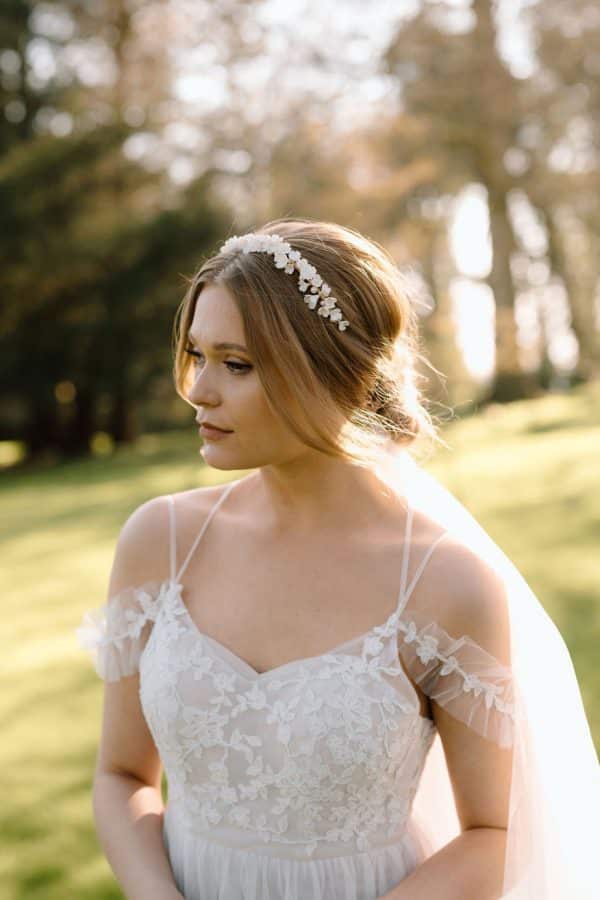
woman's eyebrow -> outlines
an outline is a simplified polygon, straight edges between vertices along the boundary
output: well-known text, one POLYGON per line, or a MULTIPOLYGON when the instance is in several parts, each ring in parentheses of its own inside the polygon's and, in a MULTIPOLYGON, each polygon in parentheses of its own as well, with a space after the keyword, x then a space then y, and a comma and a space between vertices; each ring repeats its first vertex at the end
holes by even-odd
MULTIPOLYGON (((212 347, 215 350, 224 350, 231 349, 240 350, 244 352, 248 352, 246 347, 240 344, 231 342, 219 342, 213 344, 212 347)), ((188 332, 188 339, 194 344, 196 344, 196 341, 191 332, 188 332)))

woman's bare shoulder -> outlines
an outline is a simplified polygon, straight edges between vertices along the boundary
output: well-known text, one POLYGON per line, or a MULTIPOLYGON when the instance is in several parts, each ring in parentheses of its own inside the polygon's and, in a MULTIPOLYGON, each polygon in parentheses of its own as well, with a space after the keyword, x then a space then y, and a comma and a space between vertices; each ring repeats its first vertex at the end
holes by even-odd
MULTIPOLYGON (((197 531, 214 506, 231 484, 231 480, 213 485, 207 485, 174 493, 172 495, 174 502, 177 527, 177 533, 188 537, 197 531)), ((250 476, 245 479, 234 479, 239 482, 233 490, 235 497, 225 500, 219 510, 219 517, 231 522, 240 522, 251 515, 251 508, 247 501, 247 494, 243 484, 250 476)))
POLYGON ((205 485, 187 490, 172 493, 177 513, 187 514, 197 517, 198 515, 207 514, 220 497, 229 486, 230 482, 229 481, 211 485, 205 485))
POLYGON ((493 568, 480 553, 454 532, 452 528, 447 528, 423 511, 419 510, 414 513, 413 543, 421 553, 439 538, 444 537, 436 548, 427 567, 433 575, 443 579, 448 579, 458 586, 458 593, 464 594, 466 586, 476 593, 481 586, 482 579, 489 580, 495 578, 493 568))
POLYGON ((153 579, 162 580, 168 577, 170 569, 170 496, 173 500, 175 516, 176 542, 186 544, 194 537, 202 523, 227 486, 221 483, 152 497, 138 505, 129 515, 120 530, 117 541, 111 579, 111 593, 119 590, 122 586, 140 583, 153 579))
POLYGON ((109 591, 111 595, 120 591, 124 587, 140 584, 153 579, 160 580, 167 577, 169 562, 169 540, 168 499, 165 494, 146 500, 133 509, 122 525, 117 539, 110 579, 109 591))
POLYGON ((428 544, 444 533, 444 537, 435 548, 415 589, 415 602, 419 603, 445 631, 454 636, 468 635, 483 646, 493 647, 506 658, 507 649, 505 640, 499 641, 500 636, 506 636, 508 632, 508 601, 506 587, 502 578, 484 556, 454 533, 429 520, 430 527, 419 541, 421 555, 428 544))

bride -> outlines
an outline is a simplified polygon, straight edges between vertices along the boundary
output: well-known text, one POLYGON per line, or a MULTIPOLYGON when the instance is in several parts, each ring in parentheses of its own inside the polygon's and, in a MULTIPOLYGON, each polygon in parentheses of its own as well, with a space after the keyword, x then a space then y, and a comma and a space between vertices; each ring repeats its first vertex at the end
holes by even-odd
POLYGON ((568 650, 558 631, 517 569, 460 502, 416 461, 416 447, 439 438, 418 387, 419 339, 414 289, 381 246, 352 230, 324 221, 278 219, 243 237, 230 237, 193 277, 177 317, 175 375, 178 393, 198 411, 204 461, 215 470, 252 473, 219 485, 155 497, 131 513, 118 538, 106 605, 87 613, 77 633, 105 683, 103 724, 94 780, 94 814, 100 843, 127 898, 210 900, 496 900, 590 900, 598 895, 595 876, 600 794, 598 763, 568 650), (161 789, 163 771, 169 788, 166 804, 161 789))

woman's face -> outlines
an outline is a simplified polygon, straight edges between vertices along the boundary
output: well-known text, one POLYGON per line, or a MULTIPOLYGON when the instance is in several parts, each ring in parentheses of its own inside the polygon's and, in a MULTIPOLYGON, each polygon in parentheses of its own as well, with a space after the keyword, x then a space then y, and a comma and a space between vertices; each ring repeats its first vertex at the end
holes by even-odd
POLYGON ((242 320, 236 305, 224 287, 212 284, 202 289, 197 299, 194 314, 188 335, 193 367, 193 382, 188 392, 188 399, 197 408, 196 419, 212 424, 229 432, 217 439, 203 436, 202 454, 208 464, 216 468, 227 470, 244 469, 289 461, 308 449, 293 436, 285 424, 270 409, 261 383, 246 346, 242 320), (240 345, 236 347, 217 347, 223 343, 240 345))

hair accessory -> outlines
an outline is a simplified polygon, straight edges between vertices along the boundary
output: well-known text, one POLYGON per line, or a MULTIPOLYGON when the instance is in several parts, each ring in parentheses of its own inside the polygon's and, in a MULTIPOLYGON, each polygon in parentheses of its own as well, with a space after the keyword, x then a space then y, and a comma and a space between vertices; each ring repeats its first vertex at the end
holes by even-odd
POLYGON ((336 306, 337 300, 330 296, 331 288, 321 277, 315 268, 297 251, 278 234, 270 234, 250 233, 242 236, 233 236, 226 240, 218 253, 224 253, 229 251, 240 250, 245 253, 256 252, 265 252, 274 256, 275 267, 284 269, 287 274, 291 274, 295 271, 299 272, 298 288, 304 294, 310 286, 310 293, 303 300, 312 311, 319 305, 317 311, 319 315, 337 323, 338 329, 343 332, 350 323, 342 317, 342 311, 336 306))

